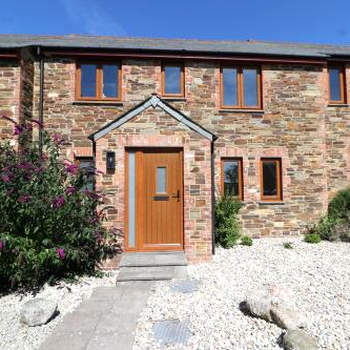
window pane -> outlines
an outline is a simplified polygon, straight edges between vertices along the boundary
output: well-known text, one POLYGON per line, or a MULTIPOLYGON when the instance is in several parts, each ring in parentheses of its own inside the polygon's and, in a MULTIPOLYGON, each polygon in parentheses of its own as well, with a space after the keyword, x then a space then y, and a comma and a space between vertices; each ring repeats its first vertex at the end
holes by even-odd
POLYGON ((233 161, 235 160, 231 161, 225 161, 224 164, 224 193, 229 195, 238 196, 239 194, 239 161, 233 161))
POLYGON ((156 172, 156 192, 159 193, 166 193, 166 167, 157 167, 156 172))
POLYGON ((84 97, 95 97, 96 95, 96 65, 87 64, 83 64, 82 66, 81 64, 81 96, 84 97))
POLYGON ((237 104, 237 69, 233 68, 224 68, 222 69, 223 83, 223 94, 224 92, 223 101, 224 105, 229 106, 236 106, 237 104))
POLYGON ((340 81, 340 75, 341 71, 340 68, 332 68, 330 69, 329 70, 330 90, 330 99, 334 101, 339 101, 341 100, 340 81))
POLYGON ((257 75, 257 69, 245 68, 243 70, 244 97, 244 105, 247 106, 257 106, 258 104, 258 96, 257 75))
POLYGON ((165 80, 165 87, 164 89, 166 94, 180 94, 181 92, 181 67, 179 66, 165 66, 164 68, 165 80))
POLYGON ((78 158, 79 162, 79 167, 84 171, 87 176, 87 184, 86 189, 93 191, 94 187, 94 175, 95 171, 94 170, 94 166, 93 159, 91 158, 78 158))
POLYGON ((266 196, 276 196, 277 194, 277 165, 275 161, 264 161, 263 164, 263 194, 266 196))
POLYGON ((118 66, 116 65, 103 65, 103 97, 115 98, 118 97, 118 66))

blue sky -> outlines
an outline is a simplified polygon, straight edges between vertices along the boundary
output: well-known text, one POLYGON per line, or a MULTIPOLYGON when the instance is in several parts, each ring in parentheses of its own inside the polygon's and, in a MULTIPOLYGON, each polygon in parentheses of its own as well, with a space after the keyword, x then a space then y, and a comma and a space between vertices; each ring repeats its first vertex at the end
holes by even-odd
POLYGON ((242 40, 247 39, 350 44, 350 0, 344 0, 229 0, 150 0, 146 1, 124 0, 11 0, 3 1, 0 13, 0 33, 62 34, 81 34, 131 36, 186 38, 242 40))

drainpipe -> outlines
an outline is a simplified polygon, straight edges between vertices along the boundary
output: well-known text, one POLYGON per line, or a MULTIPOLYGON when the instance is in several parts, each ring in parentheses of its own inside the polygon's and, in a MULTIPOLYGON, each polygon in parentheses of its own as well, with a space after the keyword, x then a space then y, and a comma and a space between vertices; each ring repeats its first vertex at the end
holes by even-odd
POLYGON ((215 136, 211 142, 211 196, 212 216, 212 254, 215 255, 215 238, 216 234, 215 219, 215 211, 214 213, 215 207, 215 186, 214 165, 214 143, 217 138, 215 136))
POLYGON ((39 98, 39 120, 40 124, 39 129, 39 151, 40 155, 42 154, 43 142, 43 134, 42 130, 43 124, 43 114, 44 94, 44 90, 43 92, 44 84, 44 58, 41 53, 41 49, 38 45, 37 49, 37 53, 39 57, 40 61, 40 71, 39 75, 40 77, 39 98))

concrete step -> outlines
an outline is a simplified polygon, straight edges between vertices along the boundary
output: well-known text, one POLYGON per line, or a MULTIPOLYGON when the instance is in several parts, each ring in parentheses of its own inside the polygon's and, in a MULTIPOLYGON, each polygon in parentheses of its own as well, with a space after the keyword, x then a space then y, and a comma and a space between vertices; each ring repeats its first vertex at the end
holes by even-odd
POLYGON ((119 267, 138 267, 161 266, 187 266, 187 261, 183 251, 178 252, 173 252, 165 251, 163 252, 144 252, 128 253, 124 253, 121 260, 119 267))
POLYGON ((121 268, 117 278, 117 283, 121 282, 138 281, 156 281, 176 279, 183 279, 187 278, 187 266, 149 266, 125 267, 121 267, 121 268))

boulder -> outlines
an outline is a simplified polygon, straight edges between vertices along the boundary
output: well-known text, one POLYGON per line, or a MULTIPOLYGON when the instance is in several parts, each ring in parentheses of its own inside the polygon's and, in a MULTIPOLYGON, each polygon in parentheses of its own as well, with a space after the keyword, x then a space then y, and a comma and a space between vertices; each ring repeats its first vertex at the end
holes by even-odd
POLYGON ((20 314, 21 321, 25 324, 32 327, 42 325, 47 323, 56 315, 58 306, 56 302, 49 300, 41 298, 35 298, 25 303, 22 307, 20 314))
POLYGON ((264 319, 267 321, 276 323, 279 327, 287 329, 296 329, 305 327, 305 316, 297 308, 294 296, 289 292, 283 288, 275 285, 271 285, 253 292, 246 296, 245 303, 246 308, 251 315, 264 319))
POLYGON ((289 330, 284 334, 283 339, 283 343, 282 343, 285 350, 317 350, 318 348, 317 340, 304 332, 300 330, 289 330))

